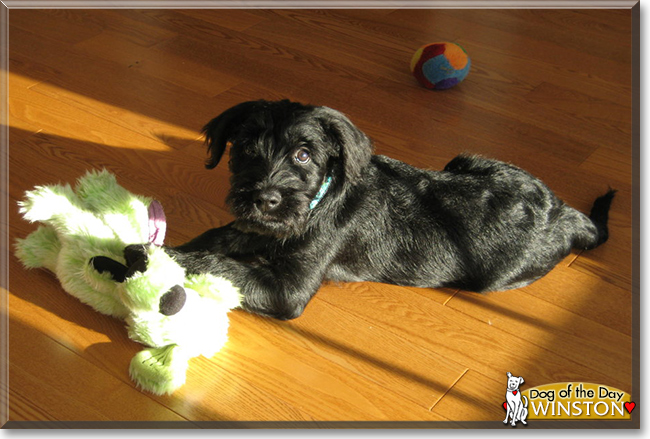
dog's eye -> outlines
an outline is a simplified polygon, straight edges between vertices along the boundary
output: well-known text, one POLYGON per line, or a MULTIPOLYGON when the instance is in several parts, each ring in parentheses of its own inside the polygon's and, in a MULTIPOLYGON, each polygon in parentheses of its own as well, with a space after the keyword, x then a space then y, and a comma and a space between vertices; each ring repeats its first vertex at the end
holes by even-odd
POLYGON ((311 158, 309 150, 305 148, 299 148, 301 149, 297 150, 294 156, 295 161, 299 163, 300 164, 305 164, 309 162, 311 158))
POLYGON ((255 152, 254 147, 251 145, 245 145, 242 149, 245 155, 251 157, 249 156, 254 156, 255 152))

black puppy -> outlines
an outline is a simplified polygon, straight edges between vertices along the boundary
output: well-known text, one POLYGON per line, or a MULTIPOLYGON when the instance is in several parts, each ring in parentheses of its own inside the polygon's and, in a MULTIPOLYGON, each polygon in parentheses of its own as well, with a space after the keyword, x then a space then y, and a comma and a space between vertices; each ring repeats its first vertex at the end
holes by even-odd
POLYGON ((182 246, 167 249, 189 272, 208 272, 228 278, 241 289, 245 310, 281 319, 298 318, 323 281, 370 281, 421 287, 449 287, 482 292, 522 287, 542 277, 574 248, 591 249, 607 241, 607 217, 614 190, 596 200, 589 217, 562 203, 545 184, 513 165, 474 156, 457 156, 440 172, 418 169, 387 157, 372 155, 372 142, 341 113, 329 108, 284 101, 275 102, 261 101, 245 102, 228 110, 205 125, 206 142, 211 156, 205 167, 215 168, 230 143, 231 189, 227 200, 236 218, 230 225, 210 230, 182 246))

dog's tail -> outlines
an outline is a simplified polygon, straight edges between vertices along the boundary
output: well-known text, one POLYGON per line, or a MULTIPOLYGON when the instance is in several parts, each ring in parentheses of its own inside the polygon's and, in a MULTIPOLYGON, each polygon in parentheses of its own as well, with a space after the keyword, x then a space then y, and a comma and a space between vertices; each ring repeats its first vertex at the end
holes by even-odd
POLYGON ((590 229, 588 233, 579 233, 576 237, 574 243, 574 247, 589 250, 594 248, 606 242, 609 236, 608 225, 609 212, 612 201, 617 191, 610 189, 607 193, 597 198, 592 207, 588 219, 589 220, 588 229, 590 229))
POLYGON ((609 212, 612 201, 617 191, 610 189, 606 194, 597 198, 592 207, 589 217, 596 227, 598 234, 598 238, 594 247, 598 246, 606 242, 609 236, 607 223, 608 223, 609 212))
POLYGON ((524 407, 528 408, 528 399, 525 395, 521 394, 522 398, 525 402, 526 403, 522 403, 524 407))

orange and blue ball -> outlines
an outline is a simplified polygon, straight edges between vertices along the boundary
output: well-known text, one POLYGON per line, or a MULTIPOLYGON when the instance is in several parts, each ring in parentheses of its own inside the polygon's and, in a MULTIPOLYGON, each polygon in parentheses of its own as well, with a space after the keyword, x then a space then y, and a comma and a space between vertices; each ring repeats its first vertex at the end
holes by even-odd
POLYGON ((462 47, 454 43, 446 42, 439 42, 425 45, 417 50, 412 57, 410 68, 417 81, 424 87, 431 89, 447 89, 456 85, 465 79, 469 72, 471 64, 470 58, 462 47))

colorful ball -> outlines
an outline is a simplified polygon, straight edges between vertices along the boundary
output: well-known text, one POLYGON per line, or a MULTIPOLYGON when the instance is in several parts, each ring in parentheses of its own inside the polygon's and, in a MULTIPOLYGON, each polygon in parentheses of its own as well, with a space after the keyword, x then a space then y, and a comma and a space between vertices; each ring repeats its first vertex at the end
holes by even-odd
POLYGON ((431 89, 447 89, 452 87, 463 81, 469 72, 471 63, 470 59, 464 49, 460 46, 454 43, 446 42, 439 42, 425 45, 416 51, 412 58, 410 67, 413 74, 420 84, 425 87, 431 89))

